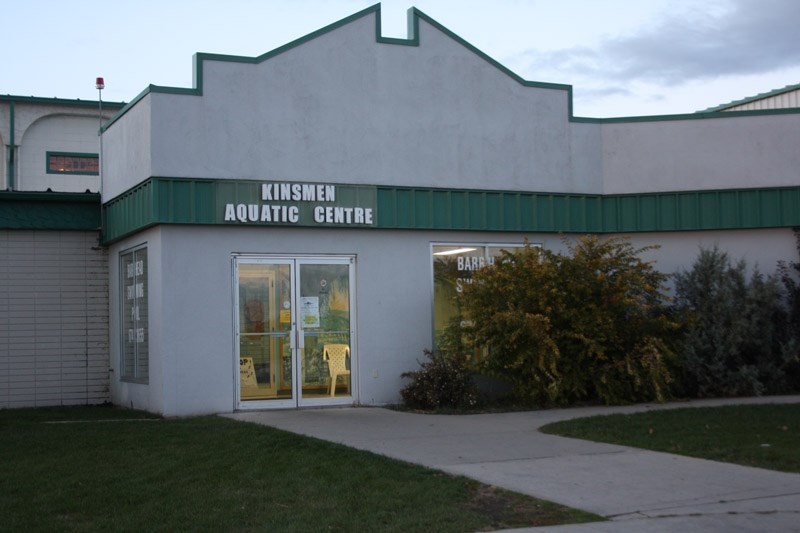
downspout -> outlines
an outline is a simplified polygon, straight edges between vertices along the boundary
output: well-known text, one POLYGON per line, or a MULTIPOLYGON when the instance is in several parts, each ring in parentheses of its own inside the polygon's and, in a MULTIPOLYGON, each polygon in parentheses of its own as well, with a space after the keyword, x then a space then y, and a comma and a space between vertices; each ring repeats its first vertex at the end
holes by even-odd
POLYGON ((10 136, 8 148, 7 184, 7 189, 12 192, 15 188, 15 174, 14 170, 15 166, 14 162, 15 158, 15 114, 14 101, 10 100, 9 106, 10 122, 10 136))

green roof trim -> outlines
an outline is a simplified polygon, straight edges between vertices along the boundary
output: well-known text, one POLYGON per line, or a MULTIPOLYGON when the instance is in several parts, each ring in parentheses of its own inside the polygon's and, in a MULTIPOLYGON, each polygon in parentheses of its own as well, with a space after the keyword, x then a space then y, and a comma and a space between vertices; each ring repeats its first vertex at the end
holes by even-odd
MULTIPOLYGON (((376 194, 376 222, 372 227, 379 229, 524 232, 533 233, 610 233, 750 229, 800 226, 800 187, 763 188, 614 195, 599 195, 375 186, 376 194)), ((152 226, 166 224, 220 225, 220 207, 227 201, 258 203, 252 192, 252 182, 156 177, 144 182, 104 205, 104 241, 110 243, 152 226)), ((366 190, 371 186, 340 186, 366 190)))
POLYGON ((0 229, 31 230, 99 230, 101 225, 100 195, 95 193, 16 192, 8 191, 0 191, 0 229))
MULTIPOLYGON (((84 107, 97 108, 100 102, 96 100, 67 99, 59 98, 52 98, 28 96, 8 95, 0 95, 0 102, 23 103, 41 105, 56 105, 61 106, 84 107)), ((125 102, 113 102, 104 100, 102 106, 112 108, 121 108, 125 106, 125 102)))
POLYGON ((793 85, 788 85, 782 88, 773 90, 753 96, 744 98, 699 111, 697 113, 717 112, 742 105, 761 100, 800 89, 800 84, 795 84, 793 85))
POLYGON ((525 87, 567 91, 567 117, 569 121, 581 123, 612 123, 658 121, 712 119, 759 115, 800 113, 800 109, 765 110, 723 113, 711 112, 703 112, 683 114, 602 118, 574 117, 573 112, 573 86, 568 84, 538 82, 526 80, 416 8, 409 8, 407 17, 408 39, 382 37, 381 32, 381 7, 378 3, 297 39, 259 56, 253 57, 206 53, 198 53, 194 54, 193 73, 193 88, 183 88, 149 85, 104 125, 104 130, 111 126, 132 107, 149 94, 153 93, 195 96, 203 96, 203 66, 205 61, 222 61, 254 64, 258 64, 364 17, 374 15, 375 19, 375 43, 405 46, 420 46, 419 19, 423 20, 489 63, 525 87))
POLYGON ((592 195, 528 192, 449 190, 422 188, 378 187, 378 228, 563 233, 596 233, 651 232, 793 227, 800 225, 800 187, 694 191, 614 195, 592 195))

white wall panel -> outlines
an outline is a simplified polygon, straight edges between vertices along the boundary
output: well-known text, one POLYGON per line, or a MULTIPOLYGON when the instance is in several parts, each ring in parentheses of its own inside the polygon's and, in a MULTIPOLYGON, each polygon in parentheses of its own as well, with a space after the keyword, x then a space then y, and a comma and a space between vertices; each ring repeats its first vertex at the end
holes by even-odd
POLYGON ((94 404, 109 401, 108 380, 108 286, 106 252, 97 248, 98 234, 92 232, 22 231, 2 230, 0 234, 0 325, 0 407, 21 407, 55 405, 94 404))

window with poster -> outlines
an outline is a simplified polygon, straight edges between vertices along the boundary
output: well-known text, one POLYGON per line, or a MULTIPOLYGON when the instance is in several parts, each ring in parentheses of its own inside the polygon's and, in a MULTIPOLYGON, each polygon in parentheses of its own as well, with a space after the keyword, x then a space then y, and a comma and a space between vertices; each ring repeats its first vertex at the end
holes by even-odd
POLYGON ((121 299, 121 336, 122 340, 121 361, 121 380, 144 383, 148 381, 149 370, 148 327, 148 279, 147 248, 142 246, 125 252, 120 255, 121 299))
MULTIPOLYGON (((494 263, 502 254, 502 250, 513 251, 524 244, 483 244, 432 244, 433 280, 433 289, 434 346, 438 349, 441 345, 448 327, 457 325, 461 327, 465 326, 459 305, 458 295, 462 292, 465 285, 472 283, 474 272, 494 263)), ((474 357, 479 358, 481 353, 476 353, 474 357)))

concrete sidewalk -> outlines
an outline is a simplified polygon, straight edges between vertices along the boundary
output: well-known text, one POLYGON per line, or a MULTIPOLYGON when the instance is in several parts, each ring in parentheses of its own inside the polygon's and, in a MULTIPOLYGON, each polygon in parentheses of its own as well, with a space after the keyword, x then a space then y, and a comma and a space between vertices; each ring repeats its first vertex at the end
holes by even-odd
POLYGON ((233 419, 258 423, 415 463, 603 515, 613 522, 539 528, 550 531, 653 531, 657 532, 718 531, 800 531, 800 474, 789 474, 619 446, 546 435, 537 428, 554 421, 611 413, 631 413, 659 409, 737 404, 799 403, 800 396, 700 401, 615 407, 598 407, 457 416, 416 414, 377 408, 354 408, 243 412, 227 415, 233 419))

